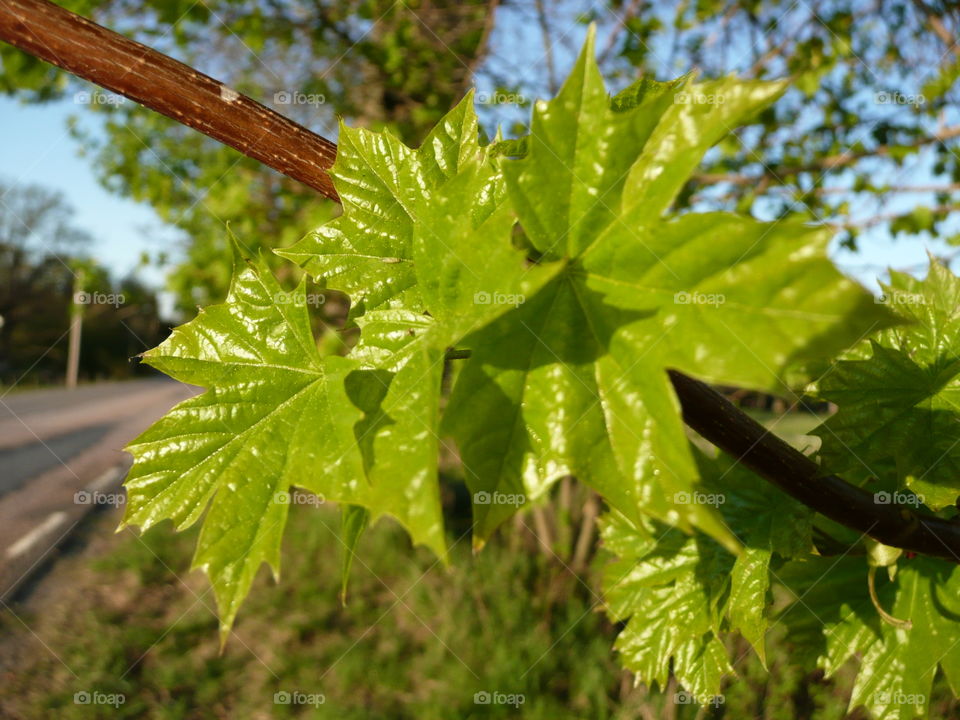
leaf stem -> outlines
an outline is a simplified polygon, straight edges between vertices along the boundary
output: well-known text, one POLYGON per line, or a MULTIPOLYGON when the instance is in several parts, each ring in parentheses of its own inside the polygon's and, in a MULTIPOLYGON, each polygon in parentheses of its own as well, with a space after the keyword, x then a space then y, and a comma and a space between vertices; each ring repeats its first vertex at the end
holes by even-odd
POLYGON ((912 621, 899 619, 886 612, 881 605, 875 589, 875 578, 877 566, 870 566, 868 572, 868 588, 871 601, 881 618, 887 623, 894 627, 908 629, 912 628, 912 621))

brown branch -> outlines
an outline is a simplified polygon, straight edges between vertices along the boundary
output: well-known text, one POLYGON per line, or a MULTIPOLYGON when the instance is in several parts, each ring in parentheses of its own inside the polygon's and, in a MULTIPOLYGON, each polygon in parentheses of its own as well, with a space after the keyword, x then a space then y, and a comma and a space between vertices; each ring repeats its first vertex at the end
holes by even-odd
POLYGON ((558 87, 556 76, 554 57, 553 44, 551 39, 546 10, 542 0, 535 0, 535 4, 539 26, 541 31, 542 40, 547 71, 548 85, 551 94, 556 94, 558 87))
MULTIPOLYGON (((891 194, 929 193, 942 194, 949 194, 955 192, 960 192, 960 183, 951 183, 947 184, 913 185, 895 185, 856 189, 851 187, 822 187, 804 191, 796 187, 780 185, 769 188, 771 192, 785 191, 789 194, 819 197, 834 195, 851 195, 863 193, 868 193, 879 197, 891 194)), ((708 199, 714 202, 728 202, 739 197, 737 192, 731 191, 721 195, 708 197, 704 192, 699 192, 691 196, 689 203, 694 204, 708 199)), ((766 180, 770 177, 765 175, 758 184, 755 193, 759 196, 768 189, 766 180)), ((839 221, 825 221, 829 224, 844 224, 839 221)))
POLYGON ((769 431, 706 384, 671 369, 669 375, 681 404, 684 420, 691 428, 742 464, 807 506, 846 527, 865 534, 884 544, 960 563, 960 525, 923 513, 902 505, 876 503, 873 493, 848 483, 834 475, 822 475, 819 465, 769 431))
POLYGON ((331 199, 338 198, 327 169, 332 166, 336 152, 336 145, 280 114, 167 56, 120 35, 45 0, 0 0, 0 39, 65 70, 128 98, 209 136, 272 168, 313 188, 331 199))
POLYGON ((638 13, 643 3, 643 0, 632 0, 630 4, 626 9, 621 17, 617 19, 617 24, 611 31, 606 44, 598 59, 598 64, 603 65, 608 59, 616 44, 617 40, 626 26, 638 13))
MULTIPOLYGON (((865 229, 910 216, 911 212, 901 213, 885 213, 874 215, 858 221, 844 220, 825 220, 824 223, 838 229, 850 229, 854 228, 865 229)), ((934 215, 946 215, 954 212, 960 209, 960 203, 942 204, 934 206, 925 206, 928 211, 934 215)))
MULTIPOLYGON (((246 97, 228 93, 220 83, 184 65, 43 0, 0 0, 0 38, 90 81, 124 95, 227 144, 337 200, 327 169, 335 158, 335 145, 246 97)), ((754 421, 706 384, 671 369, 670 377, 682 407, 685 422, 717 447, 810 508, 847 527, 866 534, 887 545, 956 561, 960 558, 960 525, 900 506, 876 504, 871 494, 834 476, 822 476, 818 465, 754 421)), ((452 351, 457 358, 469 353, 452 351)))
POLYGON ((948 53, 951 50, 960 57, 960 47, 957 43, 957 39, 953 35, 948 29, 935 9, 930 7, 921 0, 914 0, 913 3, 919 12, 926 18, 935 34, 940 38, 947 48, 948 53))
MULTIPOLYGON (((902 148, 915 149, 937 142, 944 142, 960 137, 960 126, 950 126, 942 129, 932 136, 919 138, 912 142, 902 145, 881 145, 873 149, 856 152, 850 151, 826 157, 803 165, 787 166, 771 166, 762 177, 772 177, 778 179, 784 176, 807 172, 824 172, 849 166, 862 159, 888 156, 892 150, 902 148)), ((761 176, 729 173, 701 173, 693 176, 696 181, 709 184, 728 183, 739 185, 752 185, 757 183, 761 176)))

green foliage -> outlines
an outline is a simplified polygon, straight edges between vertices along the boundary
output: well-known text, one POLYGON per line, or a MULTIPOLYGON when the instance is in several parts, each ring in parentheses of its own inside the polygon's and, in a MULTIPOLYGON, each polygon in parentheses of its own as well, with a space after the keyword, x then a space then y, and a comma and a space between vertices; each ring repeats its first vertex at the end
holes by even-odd
POLYGON ((856 558, 811 558, 785 567, 779 577, 795 599, 777 620, 787 626, 788 635, 794 635, 803 651, 816 656, 818 665, 830 676, 836 673, 850 657, 859 655, 859 670, 849 705, 850 711, 863 704, 876 720, 898 720, 926 715, 933 682, 939 665, 955 695, 960 687, 960 606, 957 602, 960 567, 920 557, 901 563, 894 580, 882 584, 877 591, 878 602, 894 617, 909 623, 909 628, 882 621, 868 594, 866 565, 856 558))
POLYGON ((957 416, 960 403, 960 281, 944 266, 931 258, 930 272, 924 282, 892 270, 890 284, 884 286, 884 302, 903 317, 904 325, 877 334, 831 368, 817 384, 819 396, 837 404, 840 411, 815 432, 822 439, 822 456, 827 467, 850 478, 895 478, 897 484, 881 488, 885 491, 907 488, 921 496, 923 502, 936 510, 954 504, 960 494, 960 450, 956 443, 957 416))
POLYGON ((354 366, 347 358, 320 356, 310 330, 302 284, 287 303, 279 286, 261 262, 238 271, 226 304, 205 309, 196 319, 174 331, 169 339, 143 356, 145 361, 179 380, 208 388, 202 395, 182 403, 128 447, 136 462, 126 482, 129 499, 124 522, 147 528, 163 519, 171 519, 179 529, 193 525, 209 504, 193 564, 209 573, 227 630, 261 563, 268 562, 278 573, 280 541, 288 510, 287 491, 295 486, 348 503, 366 488, 356 482, 362 471, 353 436, 353 426, 363 415, 349 403, 344 377, 354 366))
MULTIPOLYGON (((812 514, 735 464, 706 457, 688 439, 666 370, 671 367, 717 383, 777 391, 810 379, 805 371, 875 332, 878 339, 920 337, 907 351, 915 361, 939 362, 957 304, 955 280, 944 271, 913 327, 883 330, 904 320, 839 273, 824 255, 829 233, 792 220, 766 223, 727 213, 677 213, 678 195, 705 152, 737 126, 758 116, 784 89, 783 83, 720 81, 639 82, 611 101, 595 62, 592 35, 557 98, 536 104, 527 141, 482 145, 470 94, 414 150, 388 133, 344 129, 334 175, 345 213, 281 254, 300 263, 312 280, 352 298, 345 356, 322 353, 312 333, 304 286, 286 293, 263 259, 239 262, 227 302, 205 310, 144 359, 177 378, 208 389, 180 406, 134 442, 126 523, 148 526, 166 517, 185 528, 206 512, 194 562, 212 578, 225 638, 262 562, 277 570, 288 489, 301 488, 344 504, 341 575, 344 584, 364 527, 386 514, 398 519, 415 541, 448 560, 438 479, 441 434, 454 437, 473 502, 473 542, 478 546, 526 501, 540 501, 559 478, 571 474, 596 490, 610 508, 604 542, 619 557, 605 572, 605 596, 611 616, 627 624, 616 643, 625 664, 646 681, 664 685, 671 672, 698 702, 709 704, 732 669, 725 643, 737 631, 765 661, 772 601, 784 563, 808 561, 814 551, 812 514), (450 356, 466 360, 456 371, 444 372, 450 356)), ((922 612, 904 599, 921 587, 910 574, 898 576, 890 558, 889 571, 900 589, 892 611, 922 612)), ((887 680, 905 693, 921 687, 902 683, 907 653, 887 680)), ((891 292, 922 292, 914 281, 896 275, 891 292)), ((918 647, 938 631, 933 619, 912 640, 918 647)), ((856 647, 874 648, 858 629, 856 647)))
MULTIPOLYGON (((660 216, 696 164, 692 158, 729 130, 730 124, 755 112, 782 91, 781 84, 641 84, 642 93, 630 88, 611 105, 588 44, 558 98, 535 109, 527 157, 504 163, 513 204, 533 257, 565 264, 559 276, 518 308, 465 341, 474 353, 461 372, 447 411, 446 426, 457 441, 472 491, 538 497, 561 475, 571 474, 594 486, 613 507, 638 522, 638 510, 687 527, 698 525, 731 540, 706 507, 676 507, 669 498, 692 489, 697 474, 664 367, 674 367, 715 381, 760 388, 777 388, 785 368, 804 357, 814 339, 817 353, 841 349, 885 316, 864 292, 837 273, 823 253, 828 235, 793 223, 770 225, 726 214, 660 216)), ((514 508, 495 504, 479 508, 477 534, 482 540, 514 508)))
POLYGON ((629 621, 615 644, 625 664, 643 680, 664 687, 671 669, 685 690, 704 706, 720 694, 722 677, 733 672, 722 635, 737 629, 753 646, 762 661, 766 656, 768 596, 772 577, 771 562, 807 555, 811 548, 811 512, 734 463, 698 456, 704 483, 683 502, 716 506, 723 522, 744 547, 736 557, 702 534, 688 535, 650 521, 636 527, 619 515, 609 515, 602 534, 604 546, 618 557, 604 570, 603 589, 608 611, 614 619, 629 621))
MULTIPOLYGON (((115 516, 99 512, 83 527, 84 549, 54 563, 41 588, 54 588, 0 611, 5 680, 0 686, 0 713, 5 717, 89 720, 90 716, 144 720, 204 720, 210 716, 371 720, 451 720, 455 718, 630 720, 642 717, 696 720, 700 706, 675 704, 675 690, 663 692, 625 682, 609 649, 618 629, 597 612, 593 571, 580 578, 525 545, 519 533, 492 540, 481 554, 471 554, 467 542, 455 546, 452 572, 430 571, 436 560, 427 550, 412 551, 401 527, 381 522, 360 540, 348 607, 337 602, 336 510, 299 505, 291 506, 287 532, 297 540, 284 551, 283 583, 259 576, 230 643, 219 653, 212 603, 198 574, 170 574, 188 564, 197 528, 176 535, 158 527, 142 535, 112 533, 115 516), (97 712, 73 702, 75 692, 95 690, 126 695, 124 704, 97 712), (274 703, 274 693, 297 690, 324 694, 325 702, 316 708, 274 703), (524 705, 474 705, 474 692, 495 690, 526 695, 524 705)), ((774 626, 768 646, 768 671, 739 644, 736 682, 724 688, 721 710, 727 718, 753 718, 761 697, 765 720, 842 720, 854 680, 850 663, 827 681, 800 665, 781 623, 774 626)), ((942 675, 935 678, 930 707, 934 718, 955 718, 957 705, 942 675)))

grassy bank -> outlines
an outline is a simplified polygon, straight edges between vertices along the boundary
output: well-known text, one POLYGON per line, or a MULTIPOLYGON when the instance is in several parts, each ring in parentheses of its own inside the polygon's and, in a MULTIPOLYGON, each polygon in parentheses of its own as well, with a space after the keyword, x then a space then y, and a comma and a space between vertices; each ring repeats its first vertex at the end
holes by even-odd
POLYGON ((554 560, 502 538, 474 557, 466 537, 454 547, 454 566, 446 571, 426 552, 411 549, 402 531, 383 523, 363 538, 346 609, 338 603, 339 566, 336 512, 331 508, 294 507, 285 547, 283 577, 278 585, 262 572, 222 656, 219 651, 212 597, 200 573, 186 573, 195 533, 176 535, 163 526, 139 537, 127 531, 113 536, 117 516, 100 513, 30 594, 28 601, 2 613, 0 716, 15 718, 313 718, 417 720, 482 717, 625 719, 630 718, 843 718, 847 688, 790 667, 788 654, 773 648, 769 677, 749 653, 736 666, 742 678, 728 686, 725 705, 709 711, 672 702, 673 693, 647 693, 618 668, 611 646, 617 629, 605 620, 593 590, 554 560), (101 701, 124 696, 117 706, 75 703, 76 692, 101 701), (500 703, 476 704, 485 692, 500 703))

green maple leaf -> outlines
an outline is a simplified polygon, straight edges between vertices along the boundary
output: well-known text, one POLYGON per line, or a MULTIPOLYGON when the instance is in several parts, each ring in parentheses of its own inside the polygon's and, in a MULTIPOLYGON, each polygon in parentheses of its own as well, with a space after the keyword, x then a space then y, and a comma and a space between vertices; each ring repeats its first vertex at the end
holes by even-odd
POLYGON ((775 557, 790 559, 808 556, 812 547, 812 511, 726 456, 713 459, 698 454, 698 462, 703 480, 703 491, 707 498, 723 499, 718 508, 725 524, 744 547, 734 562, 730 577, 730 593, 726 606, 731 628, 736 629, 751 643, 761 660, 765 663, 765 640, 768 628, 768 593, 775 575, 770 569, 775 557))
POLYGON ((340 596, 342 605, 346 605, 348 583, 354 557, 361 538, 369 522, 369 512, 365 507, 343 504, 341 508, 341 523, 338 537, 341 543, 341 585, 340 596))
POLYGON ((361 314, 363 310, 400 307, 422 310, 413 263, 412 235, 418 216, 430 204, 433 192, 464 169, 475 168, 482 162, 484 155, 478 141, 478 126, 471 92, 432 130, 418 150, 411 149, 388 132, 379 133, 341 126, 336 162, 330 172, 344 207, 339 218, 318 228, 292 247, 277 253, 300 264, 315 278, 349 294, 352 302, 351 314, 361 314))
POLYGON ((720 636, 722 609, 720 602, 733 559, 720 545, 703 535, 690 536, 647 521, 641 526, 634 526, 622 516, 611 513, 603 524, 602 537, 606 546, 617 551, 621 557, 605 567, 603 577, 604 599, 608 613, 613 620, 627 623, 614 644, 624 666, 637 673, 641 680, 665 688, 671 669, 683 687, 700 701, 719 693, 722 677, 733 672, 720 636))
MULTIPOLYGON (((759 388, 782 388, 787 367, 853 344, 866 332, 890 322, 888 313, 861 288, 838 273, 824 253, 830 233, 792 222, 766 223, 722 213, 661 217, 708 147, 779 96, 784 83, 740 82, 731 78, 709 82, 641 83, 610 102, 594 59, 590 39, 569 79, 553 102, 537 104, 524 159, 502 161, 514 207, 533 255, 562 264, 564 269, 533 298, 463 341, 474 353, 459 375, 443 424, 458 444, 472 491, 540 497, 560 475, 574 475, 596 488, 612 506, 637 523, 641 511, 685 528, 696 526, 731 544, 734 540, 708 507, 675 505, 673 496, 694 490, 698 476, 665 367, 674 367, 708 380, 759 388)), ((477 538, 486 538, 515 508, 492 503, 475 508, 477 538)))
MULTIPOLYGON (((680 502, 677 497, 703 487, 665 368, 675 367, 707 379, 761 388, 780 387, 787 366, 848 345, 889 316, 862 289, 839 275, 824 256, 826 233, 789 222, 766 224, 726 214, 663 216, 705 149, 781 93, 783 84, 714 82, 639 83, 610 103, 592 56, 592 37, 558 99, 537 108, 524 160, 509 159, 503 145, 481 146, 469 95, 415 151, 386 134, 343 129, 335 173, 345 214, 283 253, 328 286, 349 293, 361 340, 348 357, 323 357, 310 331, 302 284, 291 303, 261 262, 238 270, 227 303, 208 309, 144 359, 178 379, 209 388, 204 394, 178 407, 134 442, 127 522, 145 527, 165 518, 185 528, 208 509, 194 563, 211 575, 226 634, 259 566, 266 561, 276 570, 286 509, 278 498, 295 485, 350 506, 343 540, 352 553, 365 521, 388 513, 401 521, 413 538, 445 558, 446 547, 437 479, 442 381, 446 354, 453 347, 473 352, 459 373, 443 422, 458 442, 475 499, 476 539, 481 541, 518 505, 495 500, 540 496, 563 474, 573 474, 595 487, 631 527, 644 527, 645 514, 687 531, 697 527, 731 549, 740 545, 720 514, 705 504, 680 502), (709 104, 677 102, 681 92, 723 98, 709 104)), ((765 601, 764 572, 776 547, 757 541, 747 549, 763 552, 739 568, 713 539, 676 535, 724 564, 737 583, 731 620, 756 643, 763 627, 748 606, 765 601)), ((698 639, 673 634, 644 669, 661 678, 665 653, 688 663, 690 688, 713 688, 721 672, 715 626, 727 608, 709 592, 710 620, 698 639)), ((678 612, 700 609, 702 587, 684 564, 678 612)), ((640 585, 657 603, 669 599, 663 584, 640 585)))
POLYGON ((637 527, 617 513, 608 515, 601 531, 604 547, 619 557, 604 570, 604 597, 612 619, 629 621, 615 644, 627 666, 647 682, 657 682, 663 687, 671 667, 683 686, 700 699, 717 695, 722 677, 733 672, 722 643, 722 632, 737 630, 749 640, 762 660, 765 656, 764 641, 768 626, 769 594, 773 558, 790 559, 810 554, 812 511, 726 458, 713 459, 697 454, 704 485, 682 502, 703 502, 716 506, 724 524, 743 546, 736 557, 704 534, 688 535, 648 519, 637 527))
POLYGON ((126 481, 128 500, 124 523, 146 529, 164 519, 171 519, 178 530, 192 525, 207 510, 193 563, 210 575, 220 610, 222 633, 227 633, 260 565, 265 561, 278 573, 280 541, 288 512, 287 491, 296 486, 339 501, 364 501, 363 471, 352 428, 363 414, 349 403, 343 382, 356 363, 343 357, 321 357, 311 331, 303 284, 293 293, 283 292, 262 260, 245 265, 239 261, 226 303, 202 310, 195 320, 177 329, 163 344, 143 354, 143 361, 181 381, 208 388, 200 395, 178 405, 128 446, 135 462, 126 481))
POLYGON ((917 558, 900 564, 895 579, 878 587, 877 599, 885 611, 901 622, 896 625, 883 621, 870 599, 867 584, 867 564, 855 558, 813 558, 784 568, 781 578, 799 601, 785 609, 779 620, 787 625, 789 637, 799 644, 811 647, 819 655, 818 663, 831 677, 853 656, 860 656, 859 667, 848 710, 864 705, 875 720, 902 720, 926 715, 931 689, 939 666, 955 695, 960 687, 960 604, 956 601, 960 590, 960 569, 955 565, 927 558, 917 558))
MULTIPOLYGON (((370 309, 357 319, 362 332, 353 356, 364 369, 359 376, 366 381, 365 397, 378 393, 378 384, 387 390, 374 404, 360 404, 368 414, 379 414, 383 419, 378 429, 362 443, 368 457, 367 472, 373 485, 390 485, 405 493, 437 496, 437 460, 439 452, 439 414, 442 373, 446 350, 475 329, 498 318, 526 296, 537 292, 561 267, 555 263, 528 267, 524 253, 511 244, 515 218, 505 201, 505 185, 500 169, 488 161, 463 170, 431 195, 431 203, 424 202, 413 224, 409 244, 411 263, 423 311, 400 307, 370 309)), ((443 532, 439 508, 428 520, 438 533, 443 532)))
POLYGON ((883 487, 890 487, 888 473, 895 482, 891 488, 906 487, 921 496, 923 502, 936 509, 954 504, 960 493, 960 363, 960 281, 944 265, 932 260, 928 276, 924 281, 893 271, 883 299, 904 318, 904 325, 884 332, 831 368, 817 384, 818 395, 838 405, 839 411, 814 432, 822 439, 822 458, 827 467, 852 479, 875 477, 887 480, 883 487))
MULTIPOLYGON (((509 299, 535 292, 557 269, 549 265, 527 266, 524 252, 511 244, 514 219, 506 203, 503 176, 476 146, 476 118, 468 101, 453 111, 420 151, 401 150, 370 156, 370 147, 391 148, 389 136, 364 135, 365 144, 342 146, 338 160, 346 167, 365 165, 384 186, 402 191, 401 209, 417 208, 397 245, 385 245, 391 257, 406 256, 406 263, 389 263, 396 273, 412 275, 405 290, 360 314, 361 342, 350 357, 321 357, 311 332, 302 287, 285 294, 261 262, 239 270, 226 304, 207 309, 158 348, 145 354, 144 360, 179 380, 208 387, 207 393, 176 408, 129 447, 136 461, 127 485, 131 496, 126 522, 146 527, 168 517, 180 528, 192 524, 210 504, 194 563, 208 572, 217 594, 226 633, 262 561, 276 568, 286 509, 280 502, 266 502, 294 484, 364 510, 372 521, 388 513, 403 522, 415 542, 427 545, 444 559, 446 551, 437 475, 440 390, 445 350, 467 333, 510 309, 509 299), (453 167, 442 194, 431 191, 453 167), (415 309, 400 306, 413 292, 418 299, 415 309)), ((359 540, 361 510, 353 510, 344 540, 348 550, 359 540)), ((367 259, 349 273, 326 278, 350 290, 367 259)))
POLYGON ((208 388, 205 393, 179 405, 127 447, 136 460, 126 483, 129 499, 124 523, 145 528, 169 518, 179 530, 195 523, 208 507, 193 564, 207 571, 216 592, 223 634, 227 633, 261 563, 267 562, 278 572, 280 542, 287 514, 286 493, 292 485, 318 493, 327 499, 364 507, 373 520, 388 513, 402 522, 414 540, 445 556, 445 544, 436 473, 436 430, 443 351, 436 333, 423 334, 432 342, 413 342, 415 349, 396 374, 366 367, 361 353, 354 357, 321 356, 311 331, 303 284, 293 293, 283 291, 262 261, 239 265, 226 303, 203 310, 195 320, 177 329, 161 346, 144 354, 144 361, 181 381, 208 388))

